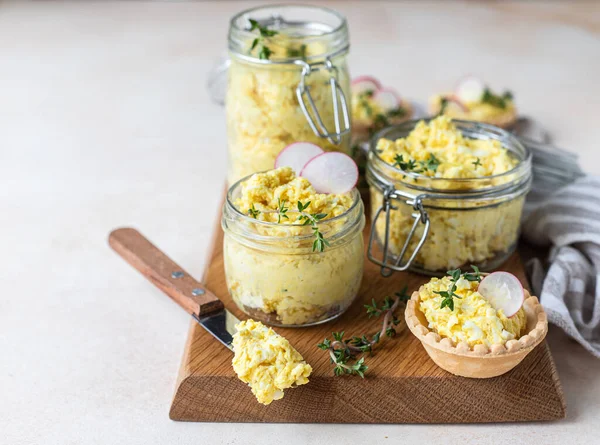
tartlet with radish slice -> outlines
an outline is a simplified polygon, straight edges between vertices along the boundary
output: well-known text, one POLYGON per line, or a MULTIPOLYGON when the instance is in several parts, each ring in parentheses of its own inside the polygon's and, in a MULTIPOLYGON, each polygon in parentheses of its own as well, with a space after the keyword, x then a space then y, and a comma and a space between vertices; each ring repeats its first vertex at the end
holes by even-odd
POLYGON ((508 91, 498 94, 479 78, 474 76, 465 76, 456 85, 453 91, 432 96, 430 100, 430 112, 434 115, 443 114, 454 119, 471 120, 491 124, 505 129, 513 126, 517 119, 517 111, 512 93, 508 91))
POLYGON ((382 86, 381 82, 375 78, 370 76, 361 76, 354 79, 351 84, 352 103, 353 135, 355 142, 367 140, 374 132, 386 126, 403 122, 412 118, 413 112, 410 102, 402 98, 394 89, 382 86))
POLYGON ((455 375, 473 378, 487 378, 499 376, 513 369, 538 345, 543 341, 547 333, 547 317, 538 299, 525 290, 517 277, 507 272, 481 273, 475 267, 473 272, 449 271, 449 276, 440 279, 433 278, 414 292, 407 304, 405 315, 408 328, 422 343, 427 353, 438 366, 455 375))

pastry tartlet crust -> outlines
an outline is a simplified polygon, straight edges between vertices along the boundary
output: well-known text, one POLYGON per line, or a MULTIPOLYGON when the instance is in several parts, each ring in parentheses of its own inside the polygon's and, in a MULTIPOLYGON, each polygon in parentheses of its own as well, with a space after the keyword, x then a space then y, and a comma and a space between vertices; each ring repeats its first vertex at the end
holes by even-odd
MULTIPOLYGON (((357 119, 352 121, 352 131, 353 139, 360 140, 369 140, 371 136, 369 132, 373 125, 372 121, 357 119)), ((402 101, 401 106, 405 109, 406 113, 404 116, 398 117, 392 117, 388 118, 389 126, 397 125, 410 120, 413 119, 414 110, 410 102, 406 101, 402 101)))
MULTIPOLYGON (((496 116, 491 116, 481 121, 481 122, 495 126, 507 130, 509 130, 517 123, 518 113, 516 107, 512 110, 508 110, 496 116)), ((431 100, 429 109, 431 114, 435 116, 440 113, 440 104, 431 100)), ((470 120, 472 121, 473 119, 469 117, 468 113, 464 113, 464 115, 451 116, 455 119, 470 120)))
POLYGON ((509 340, 504 344, 493 344, 489 348, 481 343, 471 347, 465 342, 454 343, 451 339, 442 337, 428 328, 428 324, 423 314, 418 307, 419 299, 419 292, 415 291, 407 304, 405 312, 406 323, 410 330, 422 343, 427 353, 434 362, 443 369, 455 375, 473 378, 487 378, 499 376, 513 369, 537 346, 545 339, 548 329, 547 316, 537 297, 531 295, 525 290, 525 299, 523 305, 526 315, 527 322, 524 334, 518 339, 509 340))

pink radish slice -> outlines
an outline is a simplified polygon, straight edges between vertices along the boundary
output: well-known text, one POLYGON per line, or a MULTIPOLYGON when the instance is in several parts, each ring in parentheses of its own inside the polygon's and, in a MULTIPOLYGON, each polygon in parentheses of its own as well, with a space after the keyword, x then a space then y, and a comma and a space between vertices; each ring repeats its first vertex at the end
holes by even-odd
POLYGON ((398 108, 401 104, 401 100, 398 94, 393 90, 388 88, 384 88, 376 92, 373 98, 374 101, 386 111, 390 111, 398 108))
POLYGON ((458 108, 463 112, 467 112, 468 110, 467 106, 460 100, 455 96, 445 96, 447 97, 443 97, 448 101, 448 106, 454 106, 458 108))
POLYGON ((467 76, 460 81, 457 86, 455 90, 455 95, 463 102, 476 102, 480 101, 484 93, 485 89, 485 84, 479 79, 473 76, 467 76))
POLYGON ((367 91, 371 91, 374 93, 381 89, 381 85, 378 80, 370 76, 361 76, 352 80, 351 85, 351 89, 353 94, 359 94, 363 93, 367 91))
POLYGON ((314 157, 324 153, 324 151, 318 146, 314 144, 306 142, 297 142, 291 144, 283 149, 278 155, 275 161, 275 168, 286 167, 291 167, 298 175, 307 163, 314 157))
POLYGON ((524 290, 518 278, 510 273, 506 272, 494 272, 485 277, 478 286, 478 292, 497 310, 501 309, 507 317, 511 317, 516 314, 523 304, 524 300, 524 290))
POLYGON ((310 181, 313 186, 318 193, 339 194, 348 192, 354 188, 358 180, 359 176, 357 165, 351 157, 345 154, 337 152, 326 152, 311 159, 305 166, 300 175, 310 181))

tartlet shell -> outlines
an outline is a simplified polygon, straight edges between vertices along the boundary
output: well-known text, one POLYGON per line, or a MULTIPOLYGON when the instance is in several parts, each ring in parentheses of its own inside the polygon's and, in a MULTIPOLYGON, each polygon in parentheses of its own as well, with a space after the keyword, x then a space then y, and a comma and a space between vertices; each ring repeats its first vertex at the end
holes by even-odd
POLYGON ((431 359, 443 369, 455 375, 473 378, 487 378, 499 376, 513 369, 537 346, 543 341, 546 336, 548 328, 547 316, 537 298, 531 295, 525 290, 524 308, 527 321, 526 332, 517 340, 509 340, 505 345, 495 344, 489 348, 484 345, 476 345, 472 348, 465 342, 455 343, 447 338, 442 338, 436 333, 429 329, 423 313, 418 309, 419 297, 419 292, 415 291, 407 304, 405 315, 407 325, 411 332, 420 340, 431 359))
MULTIPOLYGON (((369 140, 371 135, 369 131, 373 124, 371 121, 353 120, 352 125, 352 134, 354 139, 359 140, 369 140)), ((406 110, 406 114, 401 117, 397 117, 389 118, 388 121, 390 125, 397 125, 410 120, 413 118, 414 112, 412 105, 408 102, 403 101, 401 105, 406 110)))
MULTIPOLYGON (((488 124, 507 130, 511 129, 515 125, 517 121, 518 115, 516 108, 511 111, 510 110, 503 113, 494 117, 488 118, 481 122, 488 124)), ((440 111, 440 107, 439 103, 430 102, 430 113, 433 115, 437 115, 440 111)), ((462 116, 457 119, 469 120, 473 120, 466 116, 462 116)))

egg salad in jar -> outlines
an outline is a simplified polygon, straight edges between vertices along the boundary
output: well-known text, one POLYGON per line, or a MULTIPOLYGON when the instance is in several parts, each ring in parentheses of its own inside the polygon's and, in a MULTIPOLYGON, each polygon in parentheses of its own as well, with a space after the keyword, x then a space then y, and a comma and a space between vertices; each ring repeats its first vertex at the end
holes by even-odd
POLYGON ((290 167, 277 169, 253 175, 240 181, 229 189, 223 213, 225 275, 229 291, 233 299, 242 310, 253 318, 272 325, 287 326, 302 326, 315 324, 337 317, 347 309, 358 293, 363 275, 363 242, 364 212, 362 202, 356 189, 344 194, 318 194, 307 179, 297 176, 290 167))
POLYGON ((454 121, 444 115, 431 120, 408 123, 379 132, 370 151, 367 178, 370 185, 374 237, 378 239, 390 261, 385 261, 388 270, 402 270, 409 268, 435 274, 467 264, 474 264, 485 270, 498 266, 514 251, 518 237, 523 203, 531 182, 531 163, 529 151, 510 134, 498 128, 474 122, 454 121), (411 261, 402 263, 409 255, 411 261))
POLYGON ((228 182, 232 184, 245 176, 272 168, 279 152, 288 145, 300 141, 314 143, 326 151, 350 152, 349 79, 346 57, 348 50, 348 33, 345 19, 333 11, 321 7, 291 6, 262 7, 240 13, 231 22, 229 45, 231 60, 226 98, 226 112, 229 161, 228 182))

